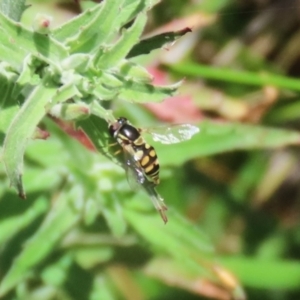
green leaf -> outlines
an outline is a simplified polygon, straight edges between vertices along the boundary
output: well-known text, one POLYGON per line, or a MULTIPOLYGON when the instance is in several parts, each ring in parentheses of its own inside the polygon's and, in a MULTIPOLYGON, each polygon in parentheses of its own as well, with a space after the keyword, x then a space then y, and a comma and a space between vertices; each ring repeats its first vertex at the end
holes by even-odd
POLYGON ((113 89, 108 86, 104 86, 100 84, 98 85, 96 85, 94 90, 93 93, 95 97, 96 98, 100 100, 109 100, 114 99, 117 95, 118 91, 117 89, 113 89))
MULTIPOLYGON (((2 114, 6 113, 6 109, 10 111, 15 109, 15 107, 19 107, 18 103, 16 98, 12 98, 12 95, 16 87, 15 83, 11 82, 2 82, 0 85, 1 90, 3 93, 0 102, 0 115, 1 115, 0 122, 0 130, 1 130, 5 131, 5 127, 6 129, 9 121, 9 120, 2 119, 3 115, 2 114)), ((1 78, 0 78, 1 81, 3 79, 1 78)))
POLYGON ((221 257, 219 261, 238 276, 244 285, 249 287, 256 288, 283 290, 293 290, 299 287, 300 273, 300 265, 299 261, 283 260, 267 260, 254 258, 240 257, 221 257))
POLYGON ((142 12, 146 12, 152 7, 159 2, 161 1, 159 0, 125 0, 123 5, 120 9, 121 13, 118 17, 116 21, 116 25, 118 28, 125 25, 127 23, 131 21, 138 13, 142 12))
POLYGON ((172 32, 168 32, 164 33, 148 38, 141 41, 133 47, 127 56, 127 58, 135 57, 140 55, 147 54, 156 49, 162 48, 166 44, 175 42, 177 39, 189 32, 191 32, 191 28, 185 28, 185 29, 178 31, 172 32))
POLYGON ((1 0, 0 3, 0 11, 5 15, 11 19, 15 20, 16 21, 20 21, 22 15, 24 11, 27 7, 25 4, 26 0, 10 1, 12 0, 1 0))
POLYGON ((75 259, 78 264, 84 269, 88 269, 96 267, 100 264, 106 263, 107 262, 112 259, 113 259, 114 253, 113 249, 110 247, 90 247, 92 248, 77 247, 77 248, 74 252, 75 259))
MULTIPOLYGON (((98 117, 107 121, 107 122, 111 122, 115 121, 116 118, 113 115, 113 114, 112 110, 110 110, 106 109, 99 104, 99 101, 95 100, 94 100, 91 105, 91 110, 94 115, 98 117)), ((101 129, 105 130, 105 126, 101 128, 101 129)), ((102 124, 103 126, 103 123, 102 124)), ((106 129, 107 131, 107 128, 106 129)))
MULTIPOLYGON (((223 294, 222 298, 226 299, 239 300, 246 300, 245 294, 243 290, 239 284, 234 278, 232 281, 232 285, 227 287, 221 279, 218 283, 212 282, 211 278, 207 278, 200 273, 201 272, 196 272, 187 267, 180 261, 176 261, 171 259, 165 258, 160 258, 156 257, 149 262, 144 269, 147 275, 155 278, 167 284, 170 282, 178 288, 181 288, 192 293, 198 294, 202 294, 207 297, 209 293, 206 291, 211 290, 209 297, 219 299, 218 295, 223 294), (196 282, 200 282, 202 281, 206 282, 212 287, 209 289, 203 288, 199 288, 199 284, 193 284, 196 282), (216 290, 215 295, 213 290, 216 290)), ((223 273, 228 272, 225 270, 221 267, 223 273)), ((219 266, 215 264, 215 269, 219 268, 219 266)))
MULTIPOLYGON (((32 194, 37 192, 41 192, 45 193, 49 191, 50 192, 54 189, 55 189, 60 185, 62 180, 60 176, 57 176, 57 170, 54 168, 49 169, 45 168, 41 169, 42 168, 37 168, 31 167, 26 171, 26 175, 24 178, 24 184, 26 187, 26 192, 32 194)), ((44 141, 45 144, 49 144, 49 142, 44 141)))
POLYGON ((99 274, 94 277, 93 283, 92 290, 90 294, 90 299, 93 300, 105 299, 108 300, 115 300, 116 298, 113 287, 111 286, 110 281, 105 274, 99 274))
POLYGON ((103 119, 96 116, 91 115, 88 119, 82 120, 81 120, 76 123, 78 127, 83 129, 84 131, 88 136, 98 151, 110 159, 113 159, 113 155, 112 157, 107 150, 107 145, 109 140, 108 129, 107 123, 103 119))
POLYGON ((56 93, 51 100, 51 103, 49 103, 49 107, 51 107, 55 105, 63 102, 74 97, 82 97, 81 93, 78 90, 76 86, 71 83, 67 82, 67 83, 59 88, 56 89, 56 93))
POLYGON ((126 77, 127 78, 132 78, 134 81, 139 82, 149 83, 153 81, 153 77, 147 70, 147 69, 141 66, 127 60, 123 60, 118 65, 118 70, 122 76, 126 77))
POLYGON ((0 57, 1 61, 3 61, 7 62, 13 67, 17 70, 21 69, 22 63, 25 58, 27 54, 25 50, 20 47, 14 42, 12 43, 7 34, 0 27, 0 57))
POLYGON ((174 95, 181 84, 181 81, 172 85, 166 86, 154 86, 150 84, 140 82, 136 82, 122 78, 123 84, 122 89, 119 91, 118 98, 125 101, 140 103, 155 102, 161 102, 164 98, 169 97, 174 95))
POLYGON ((102 69, 107 69, 112 67, 118 64, 129 52, 133 46, 137 43, 146 23, 146 14, 140 14, 136 19, 132 26, 124 33, 122 35, 120 39, 115 43, 113 47, 110 48, 101 54, 98 61, 96 58, 95 64, 99 66, 102 69))
POLYGON ((9 178, 12 186, 16 188, 20 196, 24 198, 25 197, 25 193, 22 182, 23 157, 26 146, 33 134, 38 124, 47 112, 46 109, 47 105, 54 105, 55 103, 62 102, 78 94, 77 89, 72 85, 65 85, 58 88, 55 86, 46 86, 49 84, 41 84, 35 88, 29 96, 24 104, 18 112, 14 111, 14 118, 9 127, 4 141, 3 152, 3 159, 6 169, 9 178))
POLYGON ((27 226, 34 220, 39 216, 44 213, 45 213, 48 208, 48 203, 47 199, 43 196, 42 196, 37 199, 35 199, 35 201, 33 205, 25 212, 19 215, 11 217, 1 220, 0 225, 0 233, 1 231, 0 240, 0 244, 3 245, 7 240, 12 238, 15 234, 19 233, 21 230, 27 226))
MULTIPOLYGON (((61 93, 60 91, 68 90, 65 85, 59 89, 55 86, 50 86, 46 81, 35 87, 21 108, 15 116, 9 127, 4 141, 3 152, 3 160, 5 164, 6 171, 13 187, 17 189, 20 197, 25 198, 25 193, 22 182, 23 164, 23 157, 26 146, 33 134, 37 125, 46 113, 45 106, 52 101, 55 103, 57 98, 61 100, 61 93)), ((70 94, 62 92, 62 93, 67 98, 70 94)))
POLYGON ((22 65, 19 76, 16 82, 18 88, 16 89, 15 90, 13 96, 12 94, 12 98, 16 98, 21 91, 21 87, 22 88, 27 85, 37 85, 41 80, 39 76, 35 73, 36 71, 36 67, 37 67, 43 63, 37 58, 31 55, 27 55, 24 59, 22 65))
POLYGON ((0 163, 2 160, 2 148, 4 139, 9 126, 11 121, 19 110, 19 104, 11 99, 13 92, 17 89, 17 85, 12 81, 17 79, 16 73, 12 73, 5 69, 3 61, 0 65, 0 88, 2 95, 0 101, 0 163))
POLYGON ((74 39, 78 36, 78 29, 86 25, 89 21, 93 19, 98 15, 101 10, 104 3, 105 2, 103 2, 98 5, 96 5, 91 9, 87 10, 83 13, 78 15, 67 22, 56 28, 52 31, 52 37, 57 40, 61 42, 65 42, 67 38, 71 40, 74 39))
POLYGON ((61 194, 56 200, 55 204, 38 230, 26 245, 21 253, 14 263, 11 268, 2 280, 0 284, 0 296, 3 296, 22 280, 27 275, 31 272, 32 268, 41 262, 53 249, 57 243, 78 221, 79 217, 78 213, 71 204, 78 195, 78 190, 74 189, 67 195, 61 194))
POLYGON ((46 61, 50 60, 57 63, 68 56, 68 52, 64 46, 53 39, 48 35, 44 35, 28 30, 20 24, 9 19, 0 13, 0 59, 7 62, 18 70, 20 70, 24 59, 29 54, 34 55, 46 61))
POLYGON ((168 210, 169 222, 165 225, 159 218, 159 213, 151 214, 142 213, 139 211, 133 209, 139 205, 139 202, 145 201, 149 201, 146 195, 139 193, 133 197, 133 200, 126 205, 124 209, 124 214, 129 223, 133 226, 138 233, 154 247, 160 250, 161 253, 168 254, 179 259, 184 259, 199 256, 209 258, 214 254, 214 248, 211 242, 204 232, 201 231, 199 227, 193 226, 186 220, 179 215, 173 210, 168 210))
MULTIPOLYGON (((158 215, 143 214, 137 210, 138 204, 146 198, 136 194, 131 201, 124 207, 124 214, 128 221, 134 228, 150 245, 156 251, 156 258, 158 252, 162 253, 163 257, 167 257, 171 261, 172 257, 175 262, 170 263, 173 265, 177 264, 185 273, 193 276, 214 282, 223 286, 235 294, 243 295, 242 289, 236 281, 233 286, 227 287, 226 286, 216 270, 217 266, 221 270, 225 270, 216 264, 214 253, 214 248, 211 242, 203 231, 199 227, 189 222, 172 210, 168 210, 169 222, 165 225, 158 222, 158 215)), ((233 298, 236 299, 244 299, 242 298, 233 298)))
POLYGON ((267 116, 266 118, 268 122, 272 122, 272 124, 279 124, 285 122, 289 122, 294 121, 299 119, 300 113, 300 104, 299 100, 294 102, 290 102, 286 103, 282 106, 277 107, 273 107, 273 108, 267 116))
POLYGON ((62 257, 57 261, 51 264, 50 265, 50 266, 43 270, 41 276, 44 282, 54 287, 59 287, 63 285, 67 279, 68 275, 68 271, 69 271, 72 265, 73 261, 73 255, 70 253, 68 253, 62 257))
POLYGON ((123 0, 111 0, 109 1, 104 1, 104 2, 97 14, 89 23, 84 26, 77 28, 78 34, 70 39, 67 40, 67 44, 70 48, 70 53, 79 53, 77 52, 85 53, 89 52, 97 48, 102 44, 108 41, 111 35, 118 29, 115 25, 115 21, 118 17, 119 13, 119 9, 122 4, 123 0))
POLYGON ((125 233, 127 228, 127 224, 124 219, 122 212, 122 208, 115 193, 111 193, 110 195, 106 195, 107 201, 108 203, 109 201, 109 207, 105 207, 103 214, 110 229, 114 236, 118 237, 122 237, 125 233))
POLYGON ((7 131, 9 127, 11 121, 15 116, 19 110, 19 106, 18 105, 14 105, 14 106, 9 107, 0 110, 0 162, 2 162, 3 158, 2 156, 3 144, 5 137, 7 131))
POLYGON ((154 143, 157 150, 161 165, 180 165, 189 159, 222 153, 226 151, 262 149, 267 148, 277 148, 290 145, 300 145, 300 135, 298 132, 264 127, 260 126, 235 123, 215 122, 206 120, 197 125, 201 131, 195 135, 191 140, 174 145, 161 145, 157 143, 154 143), (172 151, 170 151, 170 147, 172 147, 172 151))

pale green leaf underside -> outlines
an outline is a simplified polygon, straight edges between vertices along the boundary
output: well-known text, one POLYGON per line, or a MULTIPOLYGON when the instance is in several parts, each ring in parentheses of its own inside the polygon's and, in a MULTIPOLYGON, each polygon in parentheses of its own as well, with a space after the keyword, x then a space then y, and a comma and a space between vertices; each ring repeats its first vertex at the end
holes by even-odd
POLYGON ((117 19, 119 12, 119 5, 121 5, 123 1, 115 0, 105 1, 96 15, 91 21, 82 27, 78 28, 78 34, 72 38, 67 40, 67 43, 72 53, 76 53, 81 52, 86 53, 91 51, 96 48, 100 48, 98 46, 106 42, 107 42, 112 33, 116 33, 115 20, 117 19))
POLYGON ((59 89, 55 86, 49 86, 44 83, 35 87, 19 111, 14 117, 9 127, 4 141, 3 152, 3 161, 12 186, 16 188, 20 196, 24 198, 25 197, 25 193, 22 182, 23 166, 23 157, 26 147, 34 132, 38 124, 47 112, 46 110, 47 104, 55 104, 58 100, 65 100, 73 96, 77 91, 64 86, 59 89), (68 91, 68 93, 64 91, 68 91))
POLYGON ((20 21, 21 17, 23 13, 26 8, 25 2, 27 1, 25 0, 12 1, 10 0, 1 0, 0 3, 0 11, 8 17, 16 21, 20 21))
POLYGON ((97 65, 102 69, 107 69, 115 66, 125 57, 126 57, 129 52, 132 48, 139 40, 140 35, 141 35, 147 20, 145 14, 140 14, 136 19, 133 24, 112 47, 102 54, 101 58, 97 61, 97 65))
POLYGON ((17 188, 20 196, 25 198, 25 193, 23 189, 21 177, 23 173, 23 157, 26 146, 33 134, 36 127, 46 112, 45 109, 46 104, 52 99, 56 92, 56 87, 48 87, 41 85, 36 87, 14 118, 8 129, 3 148, 3 159, 7 173, 13 187, 17 188))
POLYGON ((92 9, 86 11, 82 14, 80 14, 77 16, 71 19, 65 23, 63 25, 56 28, 52 31, 52 34, 53 38, 61 42, 65 42, 66 39, 75 39, 75 38, 78 34, 78 28, 79 28, 86 25, 92 19, 98 14, 102 7, 104 2, 101 4, 97 5, 92 9))
POLYGON ((0 13, 0 60, 8 62, 12 66, 19 70, 24 58, 29 54, 35 55, 46 61, 51 60, 52 62, 59 63, 60 61, 68 56, 67 50, 64 46, 53 39, 48 35, 43 35, 29 30, 20 25, 20 24, 9 19, 0 13))

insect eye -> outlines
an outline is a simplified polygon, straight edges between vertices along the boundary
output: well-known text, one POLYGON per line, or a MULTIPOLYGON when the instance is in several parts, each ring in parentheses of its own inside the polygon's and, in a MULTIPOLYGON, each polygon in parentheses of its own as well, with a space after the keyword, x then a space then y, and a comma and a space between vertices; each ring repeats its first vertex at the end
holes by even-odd
POLYGON ((128 121, 125 117, 121 117, 119 118, 118 119, 118 123, 122 125, 127 123, 128 121))

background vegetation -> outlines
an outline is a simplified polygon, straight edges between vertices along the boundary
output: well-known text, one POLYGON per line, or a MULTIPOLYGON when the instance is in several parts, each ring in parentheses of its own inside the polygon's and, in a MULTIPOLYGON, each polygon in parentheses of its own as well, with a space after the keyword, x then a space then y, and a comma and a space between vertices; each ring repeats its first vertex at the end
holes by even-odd
POLYGON ((118 25, 102 17, 96 23, 93 13, 86 13, 84 21, 63 26, 67 20, 89 9, 93 12, 97 4, 89 1, 31 1, 28 9, 23 12, 24 7, 7 9, 6 1, 1 1, 1 11, 32 29, 25 30, 1 17, 0 37, 1 81, 0 139, 1 143, 0 186, 0 299, 208 299, 300 299, 299 226, 300 222, 299 105, 299 22, 300 1, 223 0, 189 1, 184 0, 162 1, 149 10, 157 1, 111 1, 109 12, 119 17, 112 18, 118 25), (158 189, 168 205, 168 222, 165 226, 144 192, 130 190, 124 171, 117 163, 107 147, 107 120, 124 115, 138 126, 156 126, 162 123, 194 123, 201 131, 189 141, 174 145, 161 145, 148 139, 156 148, 161 164, 161 182, 158 189), (98 39, 101 49, 82 33, 89 27, 98 39), (142 32, 145 36, 158 36, 143 44, 138 41, 142 32), (93 68, 89 67, 86 56, 75 56, 83 52, 93 59, 93 68), (89 138, 73 127, 74 123, 86 132, 89 138), (15 187, 26 200, 20 199, 10 183, 15 187), (178 92, 172 99, 179 81, 183 79, 178 92), (64 107, 55 111, 53 102, 64 107), (139 2, 143 4, 132 9, 139 2), (22 165, 24 151, 24 170, 22 165))

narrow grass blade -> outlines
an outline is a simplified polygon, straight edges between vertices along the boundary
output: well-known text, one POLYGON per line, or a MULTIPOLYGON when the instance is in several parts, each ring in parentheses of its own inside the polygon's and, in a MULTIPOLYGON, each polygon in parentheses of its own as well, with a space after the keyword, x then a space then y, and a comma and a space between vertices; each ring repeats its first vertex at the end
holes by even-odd
POLYGON ((241 84, 257 86, 264 86, 269 85, 281 88, 292 89, 290 90, 300 91, 299 79, 286 77, 284 76, 266 73, 266 72, 255 72, 240 71, 228 69, 214 67, 201 65, 193 63, 189 63, 185 62, 184 64, 173 65, 168 66, 171 70, 183 76, 188 76, 211 79, 220 81, 231 82, 235 84, 241 84))

